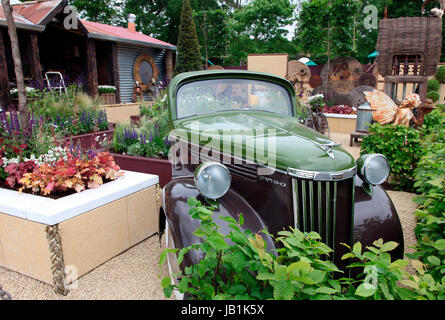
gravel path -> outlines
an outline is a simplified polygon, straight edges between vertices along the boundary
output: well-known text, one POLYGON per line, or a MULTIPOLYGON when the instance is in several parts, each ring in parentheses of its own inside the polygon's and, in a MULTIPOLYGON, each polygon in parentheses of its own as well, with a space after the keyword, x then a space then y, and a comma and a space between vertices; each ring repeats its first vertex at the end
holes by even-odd
MULTIPOLYGON (((162 249, 157 236, 153 236, 100 266, 78 280, 78 289, 72 291, 65 297, 57 295, 53 292, 51 286, 23 275, 0 267, 0 282, 5 290, 9 291, 13 299, 61 299, 65 300, 76 299, 85 299, 92 300, 111 299, 124 300, 128 299, 141 300, 158 300, 165 299, 159 281, 168 273, 166 267, 159 271, 158 262, 162 249)), ((405 252, 413 251, 408 247, 413 246, 416 242, 413 230, 415 226, 414 213, 416 206, 413 201, 414 194, 403 192, 389 191, 388 193, 396 207, 403 227, 405 240, 405 252)), ((359 143, 349 148, 349 135, 333 134, 331 138, 335 141, 342 144, 356 159, 359 155, 359 143)))

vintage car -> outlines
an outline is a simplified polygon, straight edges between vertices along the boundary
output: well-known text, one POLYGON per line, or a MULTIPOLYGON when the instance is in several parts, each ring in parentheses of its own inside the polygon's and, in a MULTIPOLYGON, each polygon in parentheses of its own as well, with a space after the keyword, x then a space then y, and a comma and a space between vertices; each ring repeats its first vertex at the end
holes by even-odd
MULTIPOLYGON (((187 199, 193 196, 205 204, 206 199, 219 201, 216 215, 231 216, 237 220, 241 212, 245 220, 244 227, 256 233, 266 229, 272 234, 290 227, 296 227, 305 232, 316 231, 334 251, 332 258, 338 266, 343 267, 342 255, 349 250, 340 243, 352 244, 359 241, 365 246, 380 238, 385 241, 395 241, 400 244, 396 250, 392 252, 393 258, 402 258, 404 249, 402 228, 394 205, 381 185, 389 175, 390 169, 385 157, 378 154, 365 155, 356 160, 340 146, 313 130, 302 125, 296 116, 298 104, 293 86, 286 79, 269 74, 246 71, 215 70, 183 73, 172 79, 168 91, 169 112, 174 130, 170 134, 171 143, 172 181, 164 187, 162 194, 163 203, 160 214, 160 229, 166 229, 166 240, 169 247, 182 248, 200 241, 193 234, 200 222, 189 217, 187 199)), ((185 256, 182 267, 196 263, 203 258, 198 251, 192 251, 185 256)), ((169 255, 168 260, 170 272, 176 273, 179 267, 174 255, 169 255)), ((274 248, 273 240, 263 233, 268 249, 274 248)), ((217 219, 223 231, 228 232, 227 223, 217 219)))

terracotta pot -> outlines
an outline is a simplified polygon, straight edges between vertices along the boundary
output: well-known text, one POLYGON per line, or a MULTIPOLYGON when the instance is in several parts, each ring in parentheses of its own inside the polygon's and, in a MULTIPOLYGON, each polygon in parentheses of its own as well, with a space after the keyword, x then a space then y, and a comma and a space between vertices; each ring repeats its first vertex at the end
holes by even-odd
POLYGON ((169 160, 157 159, 142 157, 125 155, 114 153, 110 153, 112 154, 117 165, 119 165, 122 170, 126 170, 157 175, 159 176, 159 182, 162 188, 163 187, 172 180, 172 166, 169 160))

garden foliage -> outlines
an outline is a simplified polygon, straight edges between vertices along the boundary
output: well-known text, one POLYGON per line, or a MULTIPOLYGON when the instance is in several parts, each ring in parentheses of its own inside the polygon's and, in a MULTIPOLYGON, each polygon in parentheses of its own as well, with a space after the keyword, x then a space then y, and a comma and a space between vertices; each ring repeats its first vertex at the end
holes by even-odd
POLYGON ((204 253, 204 258, 197 264, 186 267, 182 274, 177 275, 180 280, 177 286, 172 284, 170 277, 163 278, 161 284, 167 297, 171 296, 173 290, 189 294, 192 299, 257 299, 304 300, 381 299, 445 299, 445 277, 439 282, 434 281, 425 271, 424 265, 416 259, 411 262, 416 271, 415 275, 409 274, 405 269, 410 262, 406 260, 391 261, 390 252, 399 245, 394 242, 384 243, 382 239, 375 241, 372 246, 364 248, 357 242, 342 259, 353 259, 348 268, 359 268, 362 272, 358 278, 351 278, 328 259, 333 250, 320 241, 321 237, 315 232, 305 233, 293 228, 288 231, 281 231, 274 240, 278 249, 267 248, 266 243, 260 234, 254 234, 243 227, 244 221, 243 214, 239 215, 238 221, 231 217, 217 217, 229 223, 230 230, 229 234, 223 234, 215 221, 214 207, 203 205, 193 197, 187 201, 191 208, 189 214, 194 218, 200 220, 201 225, 193 234, 202 240, 197 244, 179 250, 170 248, 165 249, 161 255, 159 263, 160 267, 166 262, 168 253, 176 253, 181 264, 185 255, 192 250, 199 250, 204 253))
POLYGON ((175 69, 175 74, 178 74, 182 72, 197 71, 202 69, 202 64, 198 39, 194 22, 192 9, 190 4, 190 0, 184 0, 181 16, 181 23, 179 29, 178 44, 177 44, 179 55, 178 53, 175 69))
POLYGON ((416 213, 418 221, 415 231, 418 242, 416 246, 416 252, 410 256, 422 260, 427 267, 428 271, 437 282, 445 275, 445 131, 443 130, 445 126, 445 114, 440 110, 436 110, 429 114, 428 121, 429 127, 425 130, 427 134, 424 138, 421 145, 421 155, 415 171, 415 186, 419 195, 415 200, 420 205, 416 213))
POLYGON ((401 125, 382 125, 378 123, 373 123, 369 129, 369 135, 364 137, 361 149, 361 154, 379 153, 384 155, 388 159, 391 169, 391 176, 390 183, 397 189, 409 190, 413 191, 414 177, 414 173, 420 152, 420 141, 421 133, 419 130, 401 125))
POLYGON ((117 125, 114 134, 113 139, 110 144, 105 146, 116 152, 136 156, 141 156, 151 158, 160 158, 164 159, 168 158, 168 153, 170 149, 170 143, 168 140, 168 135, 171 130, 170 121, 168 117, 168 111, 166 107, 166 92, 164 92, 155 101, 152 105, 142 105, 140 113, 142 118, 139 126, 132 126, 120 124, 117 125))

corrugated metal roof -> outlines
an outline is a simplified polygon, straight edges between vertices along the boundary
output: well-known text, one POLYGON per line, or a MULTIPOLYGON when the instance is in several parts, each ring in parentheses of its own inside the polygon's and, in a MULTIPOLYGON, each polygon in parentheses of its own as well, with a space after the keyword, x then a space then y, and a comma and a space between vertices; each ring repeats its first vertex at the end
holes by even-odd
POLYGON ((126 28, 113 26, 108 25, 84 20, 81 20, 81 22, 87 30, 89 34, 88 35, 89 38, 93 38, 113 41, 123 43, 146 46, 168 49, 172 50, 176 50, 175 46, 171 44, 154 38, 138 32, 132 31, 126 28))
MULTIPOLYGON (((29 2, 21 4, 12 5, 14 19, 16 22, 33 24, 36 25, 40 25, 45 22, 45 18, 63 2, 63 0, 48 0, 50 1, 36 2, 29 2), (22 21, 25 20, 26 22, 22 21)), ((0 19, 5 20, 4 14, 3 7, 1 7, 0 14, 0 19)))
MULTIPOLYGON (((114 42, 147 47, 154 47, 163 49, 176 50, 175 46, 168 43, 138 32, 132 31, 126 28, 113 26, 84 20, 80 20, 88 33, 89 38, 112 41, 114 42)), ((46 0, 48 1, 29 2, 18 4, 12 6, 14 19, 16 23, 17 28, 30 30, 43 31, 45 26, 51 20, 46 18, 53 14, 60 12, 60 8, 66 4, 66 0, 46 0)), ((0 25, 6 25, 6 21, 2 7, 0 5, 0 25)))
MULTIPOLYGON (((138 46, 118 45, 118 57, 119 73, 120 97, 122 103, 133 102, 132 98, 135 81, 133 72, 134 70, 134 65, 135 61, 140 54, 149 54, 153 58, 158 69, 158 81, 165 81, 165 64, 164 62, 166 49, 146 48, 138 46)), ((149 96, 147 93, 143 93, 145 101, 149 101, 149 96)))

